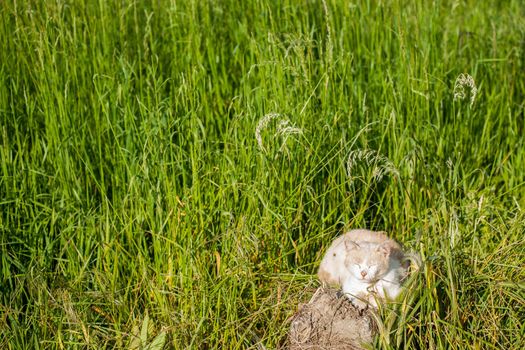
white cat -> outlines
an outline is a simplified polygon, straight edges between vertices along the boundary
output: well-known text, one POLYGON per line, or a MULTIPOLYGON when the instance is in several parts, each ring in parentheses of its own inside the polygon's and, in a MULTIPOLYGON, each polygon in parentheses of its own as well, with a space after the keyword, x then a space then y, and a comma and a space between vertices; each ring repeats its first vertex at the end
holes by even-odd
POLYGON ((318 277, 322 282, 333 285, 341 286, 343 292, 358 309, 364 309, 369 305, 377 307, 377 299, 396 299, 402 290, 401 283, 407 272, 407 266, 403 264, 404 254, 400 245, 395 241, 389 238, 385 233, 361 229, 350 231, 334 240, 324 257, 319 268, 318 277))

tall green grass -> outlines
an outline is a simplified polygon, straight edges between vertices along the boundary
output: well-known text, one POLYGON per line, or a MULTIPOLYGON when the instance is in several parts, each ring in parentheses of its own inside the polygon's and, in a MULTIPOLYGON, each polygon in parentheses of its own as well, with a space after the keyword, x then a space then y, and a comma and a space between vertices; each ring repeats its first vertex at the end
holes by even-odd
POLYGON ((376 347, 386 349, 522 349, 525 345, 525 171, 524 108, 525 92, 525 7, 521 1, 389 1, 142 1, 7 1, 0 2, 0 239, 1 255, 0 347, 8 349, 141 348, 256 348, 260 342, 271 349, 284 342, 291 315, 318 284, 314 272, 329 242, 346 228, 363 227, 386 230, 425 259, 422 268, 412 277, 406 298, 382 311, 376 347), (454 83, 461 72, 473 76, 478 90, 475 101, 454 99, 454 83))

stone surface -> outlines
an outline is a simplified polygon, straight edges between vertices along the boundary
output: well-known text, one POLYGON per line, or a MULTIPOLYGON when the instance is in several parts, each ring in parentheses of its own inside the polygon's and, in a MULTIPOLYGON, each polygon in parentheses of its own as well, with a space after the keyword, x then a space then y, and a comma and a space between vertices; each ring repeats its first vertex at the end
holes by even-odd
POLYGON ((333 289, 320 287, 314 294, 309 302, 301 307, 292 318, 286 347, 291 350, 300 350, 307 349, 311 350, 346 349, 350 350, 363 349, 362 344, 371 342, 375 333, 374 321, 369 311, 365 311, 361 314, 351 303, 348 299, 333 289))

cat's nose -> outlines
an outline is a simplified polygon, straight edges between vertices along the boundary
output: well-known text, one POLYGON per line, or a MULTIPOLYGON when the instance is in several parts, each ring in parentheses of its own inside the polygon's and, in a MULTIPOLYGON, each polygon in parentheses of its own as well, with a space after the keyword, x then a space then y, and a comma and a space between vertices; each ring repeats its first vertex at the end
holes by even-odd
POLYGON ((367 274, 367 272, 365 271, 361 271, 361 276, 364 278, 367 274))

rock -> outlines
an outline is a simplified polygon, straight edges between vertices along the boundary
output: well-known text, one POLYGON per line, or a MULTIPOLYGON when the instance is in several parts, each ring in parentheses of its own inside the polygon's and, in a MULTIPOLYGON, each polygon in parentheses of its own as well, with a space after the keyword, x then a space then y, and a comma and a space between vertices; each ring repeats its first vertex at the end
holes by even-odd
POLYGON ((373 318, 368 310, 361 313, 353 306, 349 300, 334 289, 319 287, 309 302, 301 307, 292 318, 290 330, 287 341, 287 348, 291 350, 311 350, 346 349, 350 350, 363 349, 362 344, 371 342, 376 331, 373 318))

